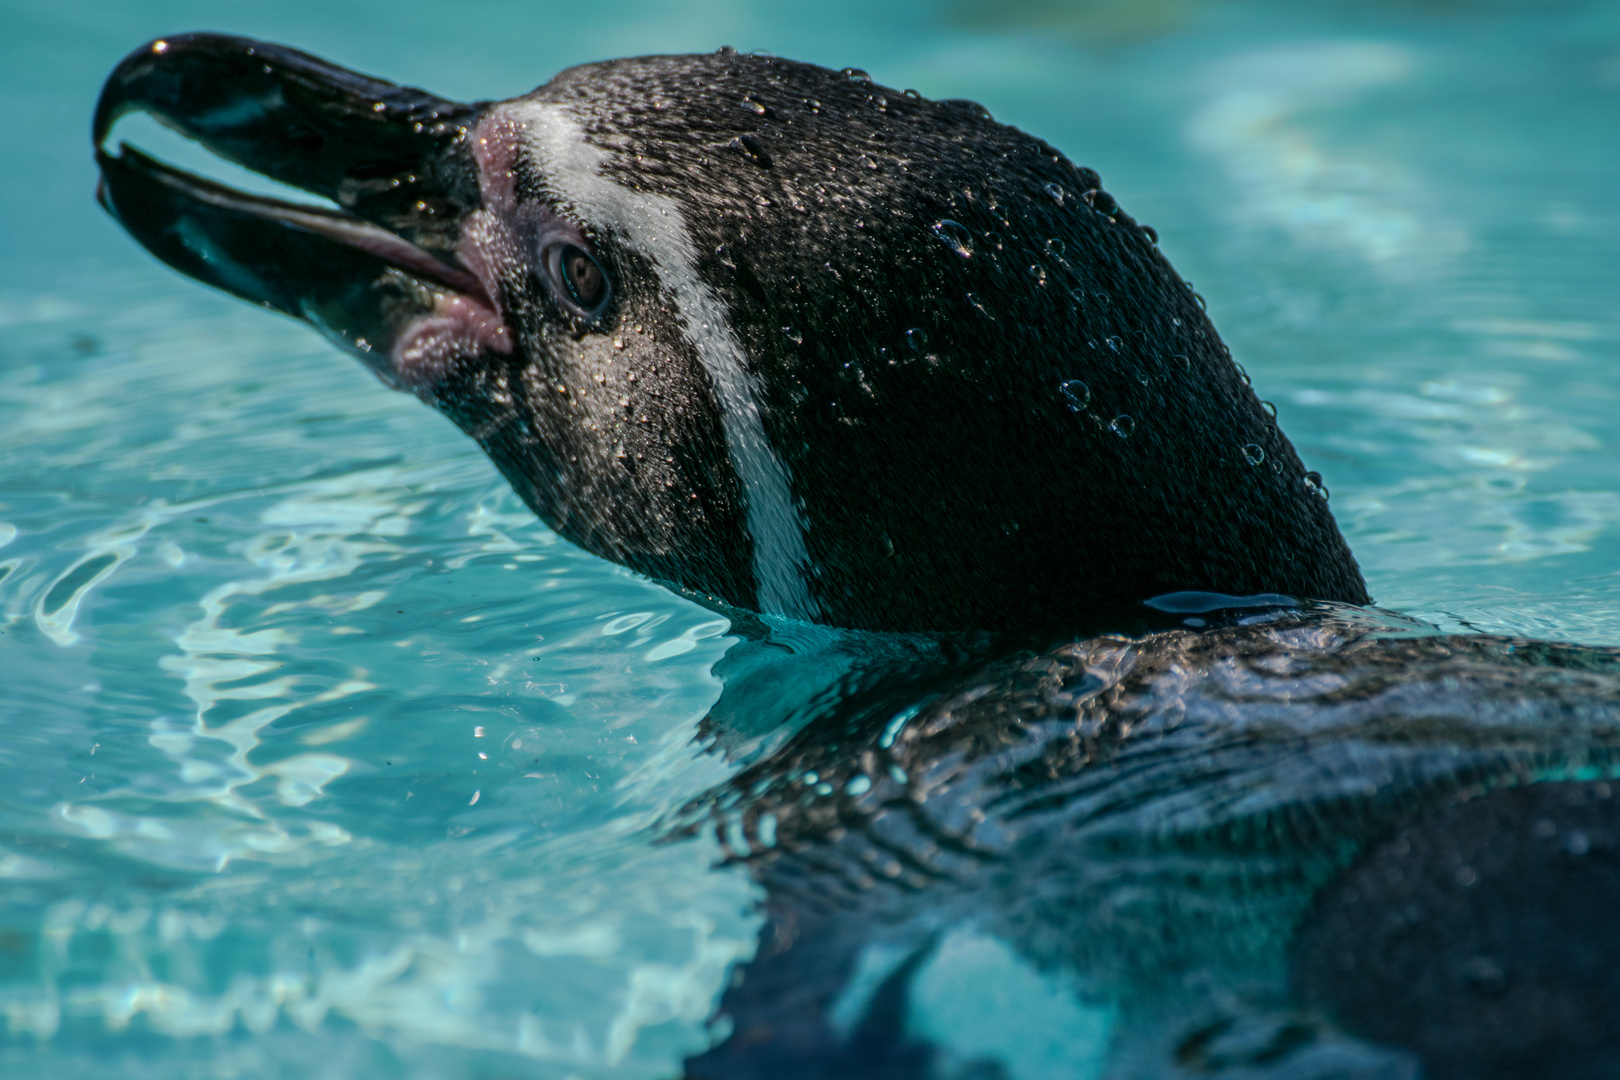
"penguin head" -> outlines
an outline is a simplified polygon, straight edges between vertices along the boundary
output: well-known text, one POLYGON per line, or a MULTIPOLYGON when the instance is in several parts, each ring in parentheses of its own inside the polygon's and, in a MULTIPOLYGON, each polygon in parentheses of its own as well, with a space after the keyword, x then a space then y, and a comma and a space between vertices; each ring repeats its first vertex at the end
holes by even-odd
POLYGON ((1084 623, 1099 611, 1187 590, 1367 602, 1365 587, 1323 496, 1148 229, 1126 215, 1092 172, 968 102, 930 100, 874 84, 865 74, 740 53, 634 58, 571 68, 520 99, 464 105, 355 74, 290 49, 218 35, 187 35, 137 49, 107 80, 94 124, 104 204, 140 242, 184 273, 311 322, 393 385, 432 403, 480 443, 523 499, 560 534, 591 551, 719 604, 802 620, 875 630, 1030 629, 1084 623), (330 211, 248 196, 164 165, 130 148, 100 149, 119 114, 141 108, 228 158, 332 200, 330 211))

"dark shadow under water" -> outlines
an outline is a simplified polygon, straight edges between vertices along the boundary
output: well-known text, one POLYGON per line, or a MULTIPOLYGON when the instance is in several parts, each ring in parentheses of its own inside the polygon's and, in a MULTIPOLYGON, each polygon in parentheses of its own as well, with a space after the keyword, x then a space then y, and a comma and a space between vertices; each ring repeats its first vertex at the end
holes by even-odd
POLYGON ((967 1057, 909 1020, 914 980, 948 935, 966 926, 1109 1019, 1100 1076, 1571 1078, 1620 1076, 1620 804, 1609 783, 1620 764, 1620 650, 1442 633, 1392 614, 1338 605, 1200 604, 1196 598, 1132 616, 1126 633, 1073 634, 1048 642, 866 635, 800 626, 760 626, 716 668, 726 684, 704 733, 743 767, 728 784, 685 808, 671 835, 710 829, 765 889, 765 921, 756 958, 737 973, 718 1010, 729 1036, 685 1067, 689 1079, 856 1078, 983 1080, 1014 1075, 995 1055, 967 1057))

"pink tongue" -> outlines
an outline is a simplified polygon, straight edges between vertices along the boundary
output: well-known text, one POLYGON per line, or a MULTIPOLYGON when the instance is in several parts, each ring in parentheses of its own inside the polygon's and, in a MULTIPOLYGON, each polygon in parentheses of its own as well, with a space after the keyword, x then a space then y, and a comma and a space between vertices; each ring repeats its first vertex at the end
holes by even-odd
POLYGON ((501 270, 519 271, 533 250, 534 216, 545 213, 540 208, 520 203, 515 190, 515 162, 521 150, 524 130, 521 121, 494 108, 474 129, 473 154, 478 166, 484 208, 470 213, 464 221, 456 256, 480 288, 459 288, 459 295, 440 297, 433 313, 413 320, 402 332, 392 353, 393 370, 401 385, 425 397, 433 385, 446 376, 459 358, 471 359, 488 352, 510 355, 514 345, 501 308, 501 270))
POLYGON ((472 359, 486 352, 510 354, 512 350, 511 336, 503 318, 493 309, 467 294, 442 295, 436 303, 434 313, 413 319, 398 338, 392 357, 393 370, 404 387, 423 397, 448 374, 458 358, 472 359))
POLYGON ((490 351, 508 356, 513 350, 512 338, 500 306, 500 266, 516 264, 519 256, 509 230, 497 217, 483 209, 467 215, 456 254, 478 287, 438 297, 433 313, 414 319, 403 328, 392 354, 393 369, 401 384, 424 398, 449 372, 458 358, 472 360, 490 351))

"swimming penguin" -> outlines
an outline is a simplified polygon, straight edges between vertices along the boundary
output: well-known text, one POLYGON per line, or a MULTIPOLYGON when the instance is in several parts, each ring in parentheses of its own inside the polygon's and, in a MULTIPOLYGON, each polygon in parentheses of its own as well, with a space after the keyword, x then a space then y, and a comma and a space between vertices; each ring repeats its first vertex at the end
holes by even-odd
MULTIPOLYGON (((145 45, 112 72, 93 121, 104 204, 148 249, 186 274, 309 322, 393 385, 437 406, 481 444, 533 510, 573 542, 725 609, 838 686, 780 721, 794 733, 671 821, 671 833, 710 829, 766 888, 760 951, 719 1003, 731 1035, 685 1063, 688 1078, 1040 1076, 1026 1045, 972 1055, 922 1018, 929 979, 948 982, 954 1000, 1061 975, 1072 997, 1025 995, 1036 1041, 1075 1024, 1077 997, 1106 1044, 1103 1076, 1441 1077, 1613 1075, 1620 941, 1604 914, 1620 904, 1620 652, 1479 636, 1454 638, 1375 610, 1325 498, 1156 244, 1087 170, 973 105, 884 89, 862 74, 734 53, 630 59, 570 69, 522 99, 462 104, 359 75, 281 46, 198 33, 145 45), (246 195, 105 142, 119 116, 138 108, 245 166, 331 200, 324 210, 246 195), (990 988, 961 957, 1001 957, 990 988)), ((769 661, 739 648, 706 733, 718 743, 784 685, 769 661)))
POLYGON ((688 1080, 863 1077, 1047 1076, 1063 1045, 1080 1056, 1061 1075, 1363 1080, 1520 1080, 1611 1077, 1620 1049, 1620 938, 1609 915, 1620 902, 1620 650, 1437 633, 1372 610, 1332 606, 1204 611, 1210 627, 1098 636, 962 662, 906 680, 861 673, 857 688, 684 812, 678 832, 707 831, 766 888, 759 952, 719 1005, 730 1038, 687 1063, 688 1080), (973 1071, 977 1057, 954 1046, 958 1026, 981 1012, 1013 1027, 995 1048, 1007 1071, 973 1071), (1086 1007, 1053 1006, 1054 979, 1086 1007), (1105 1057, 1065 1028, 1106 1040, 1105 1057))
POLYGON ((147 248, 186 274, 308 321, 368 363, 384 381, 431 402, 479 442, 532 509, 563 536, 599 555, 728 606, 850 628, 903 631, 1048 628, 1168 592, 1274 593, 1364 604, 1369 596, 1315 474, 1306 470, 1216 333, 1197 297, 1094 173, 966 101, 931 101, 877 85, 864 74, 733 52, 620 60, 571 68, 524 98, 467 106, 357 75, 287 48, 200 33, 157 41, 129 56, 108 79, 93 121, 98 148, 120 115, 139 108, 233 161, 336 202, 331 212, 242 194, 162 165, 132 149, 99 150, 102 202, 147 248))

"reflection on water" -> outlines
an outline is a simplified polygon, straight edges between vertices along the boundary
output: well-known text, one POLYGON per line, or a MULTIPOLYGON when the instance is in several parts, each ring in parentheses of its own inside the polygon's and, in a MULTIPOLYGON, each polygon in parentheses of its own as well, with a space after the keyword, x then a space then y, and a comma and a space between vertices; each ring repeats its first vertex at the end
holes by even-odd
MULTIPOLYGON (((1104 648, 986 654, 984 645, 729 622, 559 542, 525 511, 477 451, 412 400, 388 394, 302 329, 205 294, 150 265, 93 210, 83 131, 97 80, 138 39, 223 16, 173 6, 141 16, 34 6, 1 49, 27 167, 1 177, 10 249, 0 257, 0 678, 0 1064, 13 1076, 673 1076, 682 1066, 744 1076, 794 1029, 762 992, 772 971, 822 997, 804 1029, 821 1046, 862 1048, 840 1066, 959 1077, 1154 1076, 1165 1048, 1146 1033, 1181 1032, 1179 1068, 1247 1068, 1280 1046, 1330 1071, 1408 1067, 1295 1007, 1285 942, 1314 896, 1405 803, 1318 848, 1285 845, 1323 794, 1431 792, 1408 747, 1326 740, 1311 754, 1248 757, 1228 714, 1139 710, 1140 740, 1098 729, 1137 772, 1082 783, 1048 719, 1130 683, 1104 648), (998 802, 990 780, 1040 767, 1053 805, 998 802), (1030 689, 1025 715, 962 719, 990 685, 1030 689), (1248 891, 1225 907, 1163 883, 1205 875, 1248 891), (1174 847, 1210 820, 1255 825, 1226 845, 1174 847), (920 786, 936 791, 915 819, 875 811, 920 786), (824 965, 812 971, 782 932, 790 920, 824 965)), ((936 97, 971 96, 1099 169, 1130 211, 1155 226, 1313 469, 1321 470, 1379 603, 1454 629, 1618 644, 1615 475, 1613 111, 1620 84, 1620 26, 1604 5, 1501 3, 1311 7, 1163 2, 791 13, 742 8, 498 13, 515 31, 446 26, 439 11, 283 7, 274 25, 235 25, 467 97, 513 94, 565 64, 616 53, 734 43, 869 71, 936 97), (427 16, 453 52, 421 41, 427 16)), ((1482 774, 1601 783, 1607 687, 1575 679, 1583 753, 1527 764, 1490 739, 1482 774)), ((1544 809, 1562 847, 1603 838, 1544 809)))
MULTIPOLYGON (((401 400, 371 393, 365 377, 292 329, 206 303, 183 318, 127 321, 71 409, 54 407, 70 390, 45 370, 8 385, 17 418, 30 426, 30 477, 14 477, 8 613, 7 791, 0 1005, 12 1035, 51 1040, 64 1070, 100 1073, 107 1053, 135 1053, 163 1076, 174 1054, 212 1070, 213 1055, 174 1038, 265 1036, 223 1056, 234 1068, 304 1070, 333 1053, 336 1071, 459 1075, 473 1058, 413 1057, 416 1046, 649 1076, 707 1041, 702 1029, 729 966, 752 949, 752 890, 741 874, 712 874, 713 848, 703 844, 647 848, 654 822, 725 775, 721 759, 695 752, 691 733, 718 690, 708 672, 732 642, 725 621, 558 542, 509 494, 477 453, 401 400), (104 464, 92 444, 111 411, 168 417, 126 456, 104 464), (245 476, 194 448, 256 414, 265 395, 291 411, 248 430, 245 476), (335 1047, 307 1058, 282 1032, 332 1031, 335 1047), (398 446, 430 447, 421 465, 404 465, 398 446), (345 447, 341 470, 321 450, 337 435, 345 447), (130 491, 127 470, 155 478, 130 491), (243 332, 231 349, 206 346, 243 332)), ((7 1051, 25 1063, 27 1040, 7 1051)))

